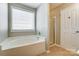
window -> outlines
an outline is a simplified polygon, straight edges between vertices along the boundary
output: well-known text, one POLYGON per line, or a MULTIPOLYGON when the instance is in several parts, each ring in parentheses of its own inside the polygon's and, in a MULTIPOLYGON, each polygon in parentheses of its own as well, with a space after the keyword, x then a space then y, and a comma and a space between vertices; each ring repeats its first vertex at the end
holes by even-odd
POLYGON ((19 32, 24 31, 32 31, 33 30, 34 32, 35 28, 35 13, 31 11, 29 11, 25 10, 27 11, 15 8, 12 8, 12 23, 11 30, 12 32, 16 32, 21 31, 19 32))

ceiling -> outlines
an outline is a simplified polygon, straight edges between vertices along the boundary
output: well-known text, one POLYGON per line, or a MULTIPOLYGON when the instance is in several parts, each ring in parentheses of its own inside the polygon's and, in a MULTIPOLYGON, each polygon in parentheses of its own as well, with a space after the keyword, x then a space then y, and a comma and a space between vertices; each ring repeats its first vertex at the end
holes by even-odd
POLYGON ((40 4, 41 3, 21 3, 23 4, 33 8, 37 8, 40 4))
MULTIPOLYGON (((23 4, 33 8, 37 8, 41 3, 21 3, 23 4)), ((51 3, 52 8, 51 6, 52 9, 57 7, 63 4, 64 3, 51 3)))
POLYGON ((63 3, 51 3, 50 6, 51 4, 51 9, 53 9, 59 6, 63 5, 63 3))

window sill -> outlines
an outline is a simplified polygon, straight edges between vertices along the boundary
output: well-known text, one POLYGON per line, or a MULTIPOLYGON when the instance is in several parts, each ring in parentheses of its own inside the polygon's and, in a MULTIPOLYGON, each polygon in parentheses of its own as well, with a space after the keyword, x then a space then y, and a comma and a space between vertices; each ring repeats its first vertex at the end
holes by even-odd
POLYGON ((35 30, 13 30, 10 32, 35 32, 35 30))

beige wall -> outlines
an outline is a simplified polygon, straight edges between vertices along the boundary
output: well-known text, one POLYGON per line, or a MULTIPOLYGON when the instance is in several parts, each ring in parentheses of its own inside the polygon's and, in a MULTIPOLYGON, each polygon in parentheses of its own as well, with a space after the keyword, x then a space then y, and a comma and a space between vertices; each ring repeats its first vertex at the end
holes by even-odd
POLYGON ((53 4, 49 4, 50 8, 49 6, 50 10, 50 22, 49 20, 50 28, 50 41, 52 41, 54 45, 55 41, 56 38, 56 43, 60 44, 59 43, 59 39, 60 37, 59 33, 60 35, 59 30, 60 32, 59 28, 60 30, 59 26, 60 28, 59 22, 60 18, 59 15, 60 17, 59 10, 61 8, 57 8, 62 4, 58 4, 57 3, 53 4), (56 26, 56 30, 55 27, 55 18, 54 20, 55 15, 57 18, 56 24, 57 22, 56 26))
POLYGON ((60 32, 61 28, 60 24, 61 20, 60 17, 60 13, 61 9, 65 8, 74 4, 69 3, 59 3, 61 4, 57 3, 59 4, 56 3, 54 4, 49 4, 50 8, 49 6, 50 10, 50 13, 49 11, 50 15, 50 22, 49 20, 50 28, 50 41, 53 41, 54 44, 56 39, 56 43, 59 44, 60 44, 60 32), (56 17, 56 21, 55 21, 54 17, 56 17), (56 27, 55 28, 55 24, 56 22, 56 27))
POLYGON ((54 24, 53 19, 51 22, 51 5, 49 3, 49 12, 48 10, 49 14, 49 44, 53 43, 54 41, 54 26, 53 22, 54 24))

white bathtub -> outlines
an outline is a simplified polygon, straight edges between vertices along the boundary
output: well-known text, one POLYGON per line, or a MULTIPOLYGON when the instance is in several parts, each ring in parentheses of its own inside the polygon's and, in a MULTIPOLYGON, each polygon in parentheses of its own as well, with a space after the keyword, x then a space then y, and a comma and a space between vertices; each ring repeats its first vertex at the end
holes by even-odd
POLYGON ((45 52, 45 37, 33 35, 29 36, 22 36, 14 37, 10 37, 4 41, 0 44, 1 46, 2 51, 5 51, 6 53, 6 55, 37 55, 42 53, 45 52))

